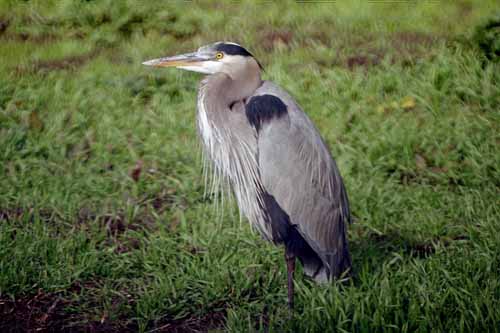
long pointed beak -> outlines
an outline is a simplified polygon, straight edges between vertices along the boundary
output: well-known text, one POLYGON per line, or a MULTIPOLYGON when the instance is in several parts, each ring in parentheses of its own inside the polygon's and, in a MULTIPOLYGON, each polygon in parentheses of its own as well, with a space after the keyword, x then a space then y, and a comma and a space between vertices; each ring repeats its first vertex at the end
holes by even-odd
POLYGON ((165 57, 151 60, 143 62, 142 64, 147 66, 160 67, 167 67, 190 66, 195 66, 199 63, 208 60, 207 58, 203 57, 196 53, 188 53, 186 54, 178 55, 170 57, 165 57))

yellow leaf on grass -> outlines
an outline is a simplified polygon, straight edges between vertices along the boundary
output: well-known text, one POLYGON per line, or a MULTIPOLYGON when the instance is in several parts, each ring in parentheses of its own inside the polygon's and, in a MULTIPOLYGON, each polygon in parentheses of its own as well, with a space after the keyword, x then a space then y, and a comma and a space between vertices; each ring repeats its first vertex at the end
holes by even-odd
POLYGON ((382 105, 378 106, 376 109, 377 113, 383 114, 385 111, 385 107, 382 105))
POLYGON ((416 102, 414 98, 411 96, 407 96, 403 98, 400 105, 404 110, 408 110, 412 109, 416 106, 416 102))

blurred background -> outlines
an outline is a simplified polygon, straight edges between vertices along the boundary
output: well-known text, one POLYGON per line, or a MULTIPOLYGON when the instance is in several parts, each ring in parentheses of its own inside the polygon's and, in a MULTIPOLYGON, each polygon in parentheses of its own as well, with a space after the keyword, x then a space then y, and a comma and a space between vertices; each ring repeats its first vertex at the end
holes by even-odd
POLYGON ((255 4, 251 2, 25 1, 2 0, 0 6, 0 331, 50 330, 99 331, 325 331, 334 328, 345 331, 496 331, 500 320, 500 240, 498 232, 500 187, 500 6, 497 1, 371 1, 295 3, 285 1, 255 4), (297 274, 297 313, 289 319, 286 304, 286 273, 281 250, 261 240, 238 213, 234 202, 206 191, 195 124, 196 90, 201 75, 170 69, 152 69, 140 65, 144 60, 191 51, 218 40, 238 42, 252 52, 265 68, 264 78, 274 81, 289 91, 317 125, 338 163, 348 191, 355 220, 349 235, 356 276, 349 282, 319 287, 297 274))

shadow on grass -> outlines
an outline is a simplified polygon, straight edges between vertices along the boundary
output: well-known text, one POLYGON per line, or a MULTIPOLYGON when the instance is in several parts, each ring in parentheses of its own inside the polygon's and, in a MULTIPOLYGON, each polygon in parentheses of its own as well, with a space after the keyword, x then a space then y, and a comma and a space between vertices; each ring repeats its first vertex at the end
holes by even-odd
POLYGON ((355 232, 359 235, 350 241, 350 246, 352 254, 355 279, 356 281, 356 271, 367 264, 370 271, 373 272, 378 271, 385 263, 394 258, 395 253, 408 257, 421 259, 425 259, 435 254, 438 248, 446 248, 456 241, 464 241, 470 238, 465 235, 461 235, 450 238, 446 237, 435 237, 424 241, 413 238, 398 232, 394 230, 384 234, 375 232, 358 227, 355 232))

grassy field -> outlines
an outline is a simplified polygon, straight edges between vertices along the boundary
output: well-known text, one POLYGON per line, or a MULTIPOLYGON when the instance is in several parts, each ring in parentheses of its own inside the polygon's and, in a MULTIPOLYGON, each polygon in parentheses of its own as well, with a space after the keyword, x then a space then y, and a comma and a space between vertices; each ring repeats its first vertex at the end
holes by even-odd
POLYGON ((135 1, 42 1, 22 2, 2 0, 0 10, 0 331, 99 331, 266 331, 270 332, 331 331, 500 331, 500 64, 498 60, 500 7, 496 1, 337 2, 308 4, 194 3, 143 4, 135 1), (318 287, 297 273, 296 313, 289 319, 286 300, 286 274, 282 249, 263 242, 240 217, 233 201, 218 206, 218 197, 206 194, 195 122, 197 74, 141 67, 143 60, 188 51, 217 40, 237 41, 252 51, 265 67, 265 77, 285 87, 313 119, 336 158, 348 189, 355 221, 348 232, 356 276, 347 282, 318 287))

